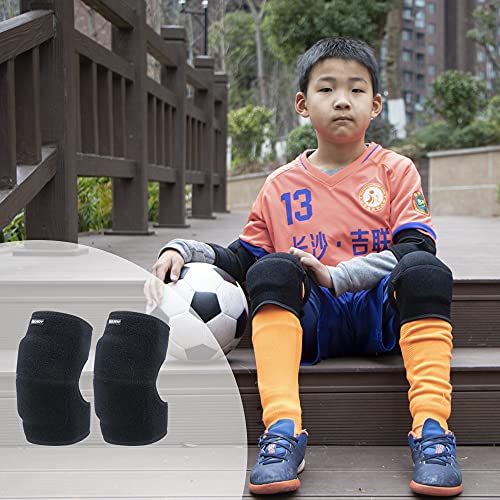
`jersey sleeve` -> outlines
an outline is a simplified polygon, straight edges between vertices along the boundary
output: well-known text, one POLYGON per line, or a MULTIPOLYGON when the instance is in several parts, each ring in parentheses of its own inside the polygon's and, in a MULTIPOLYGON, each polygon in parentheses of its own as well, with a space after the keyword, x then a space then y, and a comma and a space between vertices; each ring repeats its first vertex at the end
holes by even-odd
POLYGON ((417 229, 427 234, 436 240, 436 234, 432 224, 430 213, 422 188, 420 175, 414 163, 410 160, 406 159, 408 162, 405 166, 401 166, 391 169, 392 176, 391 183, 391 214, 390 219, 393 237, 405 229, 417 229))
POLYGON ((268 253, 274 253, 274 247, 265 214, 267 211, 265 199, 265 195, 266 183, 265 183, 258 195, 252 207, 247 223, 244 227, 240 239, 240 243, 258 258, 268 253))

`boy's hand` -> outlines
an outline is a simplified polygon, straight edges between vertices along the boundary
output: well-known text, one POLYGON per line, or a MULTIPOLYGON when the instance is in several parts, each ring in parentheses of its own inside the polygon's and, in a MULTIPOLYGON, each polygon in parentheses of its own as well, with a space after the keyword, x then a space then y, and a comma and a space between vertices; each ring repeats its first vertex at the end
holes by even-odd
POLYGON ((151 271, 152 275, 146 281, 144 287, 144 293, 148 304, 148 308, 150 308, 161 303, 163 296, 163 289, 165 277, 169 271, 170 273, 170 280, 174 282, 178 281, 181 270, 184 264, 184 260, 177 250, 166 250, 159 258, 153 266, 151 271))
POLYGON ((311 272, 316 283, 321 286, 328 288, 332 288, 333 284, 331 276, 326 266, 317 259, 312 255, 304 251, 298 249, 294 247, 290 247, 289 253, 298 257, 301 263, 307 271, 311 272))
POLYGON ((178 251, 170 249, 162 253, 162 254, 152 268, 151 273, 161 280, 164 281, 167 274, 170 270, 170 280, 175 283, 179 278, 181 270, 185 263, 184 260, 178 251))

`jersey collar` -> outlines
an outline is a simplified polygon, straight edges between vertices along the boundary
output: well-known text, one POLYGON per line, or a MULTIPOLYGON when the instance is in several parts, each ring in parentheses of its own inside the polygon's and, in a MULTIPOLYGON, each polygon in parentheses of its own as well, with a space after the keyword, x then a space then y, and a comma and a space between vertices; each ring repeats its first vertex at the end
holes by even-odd
POLYGON ((381 146, 371 141, 363 154, 350 164, 338 172, 332 175, 328 175, 321 170, 311 164, 307 156, 309 152, 314 151, 314 149, 308 149, 299 156, 299 162, 301 166, 306 172, 309 175, 330 186, 337 184, 359 168, 359 167, 365 163, 379 147, 381 146))

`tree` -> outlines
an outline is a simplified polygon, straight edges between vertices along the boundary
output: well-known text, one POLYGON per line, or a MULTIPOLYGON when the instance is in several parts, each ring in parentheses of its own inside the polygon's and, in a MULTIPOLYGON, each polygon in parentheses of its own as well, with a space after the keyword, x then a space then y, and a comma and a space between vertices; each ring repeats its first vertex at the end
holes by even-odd
POLYGON ((401 90, 400 58, 402 22, 403 0, 396 0, 394 7, 389 13, 387 19, 386 35, 387 43, 387 54, 385 64, 385 81, 387 92, 388 100, 387 104, 389 121, 395 126, 398 138, 404 138, 406 135, 406 112, 401 90))
POLYGON ((321 38, 335 36, 348 36, 361 39, 371 44, 377 54, 385 28, 387 15, 394 4, 394 0, 375 0, 368 2, 361 0, 351 0, 347 2, 343 0, 274 0, 267 4, 263 27, 267 32, 270 46, 277 57, 287 64, 294 64, 298 56, 310 47, 321 38))
POLYGON ((255 29, 255 24, 251 14, 243 11, 234 11, 226 14, 220 21, 215 23, 212 30, 211 39, 216 52, 216 57, 223 59, 229 78, 229 109, 236 109, 249 104, 258 104, 258 99, 255 93, 255 86, 257 77, 256 64, 256 50, 254 33, 255 29))
POLYGON ((500 55, 497 50, 497 26, 498 18, 497 14, 500 10, 500 0, 493 0, 487 4, 479 5, 473 12, 475 28, 467 32, 467 36, 473 40, 479 45, 485 49, 487 57, 494 67, 496 71, 500 73, 500 55))
POLYGON ((13 17, 19 14, 19 0, 0 0, 0 22, 13 17))
POLYGON ((468 73, 463 73, 455 70, 451 70, 443 73, 437 77, 432 86, 432 93, 426 102, 426 106, 433 112, 441 116, 453 127, 465 126, 471 123, 476 117, 485 107, 487 102, 486 97, 486 88, 483 82, 476 77, 468 73))
POLYGON ((260 7, 256 0, 246 0, 250 9, 255 25, 256 57, 257 55, 257 79, 260 96, 260 106, 268 106, 268 100, 264 70, 264 51, 261 26, 262 24, 267 0, 261 0, 260 7))

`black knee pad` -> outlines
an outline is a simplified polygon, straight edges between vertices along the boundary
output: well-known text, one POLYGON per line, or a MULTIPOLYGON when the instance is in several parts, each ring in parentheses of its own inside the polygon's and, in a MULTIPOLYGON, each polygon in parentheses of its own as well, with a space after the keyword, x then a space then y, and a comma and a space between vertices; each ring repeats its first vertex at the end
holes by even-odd
POLYGON ((395 300, 399 313, 401 324, 418 319, 429 318, 440 318, 450 322, 450 313, 451 307, 453 278, 451 270, 442 262, 432 254, 422 251, 417 251, 405 255, 397 265, 392 272, 389 284, 389 293, 392 300, 394 300, 394 290, 396 294, 395 300))
POLYGON ((90 404, 82 398, 79 388, 79 381, 82 369, 88 358, 91 343, 92 327, 81 318, 68 314, 51 311, 38 311, 33 313, 26 335, 21 341, 18 350, 16 373, 17 410, 23 421, 23 426, 26 438, 31 443, 45 445, 67 445, 83 440, 90 433, 90 404))
POLYGON ((99 340, 96 346, 94 370, 94 403, 104 440, 109 443, 123 445, 145 445, 158 441, 167 434, 168 420, 168 404, 159 397, 156 386, 156 381, 159 370, 165 358, 168 344, 169 328, 162 320, 149 315, 128 311, 115 311, 110 314, 103 336, 99 340))
POLYGON ((303 312, 303 304, 307 301, 310 291, 310 281, 298 257, 282 252, 264 256, 251 266, 246 275, 247 287, 251 305, 252 318, 260 307, 266 304, 274 304, 290 311, 300 318, 303 312), (305 293, 303 293, 303 284, 305 288, 305 293))

